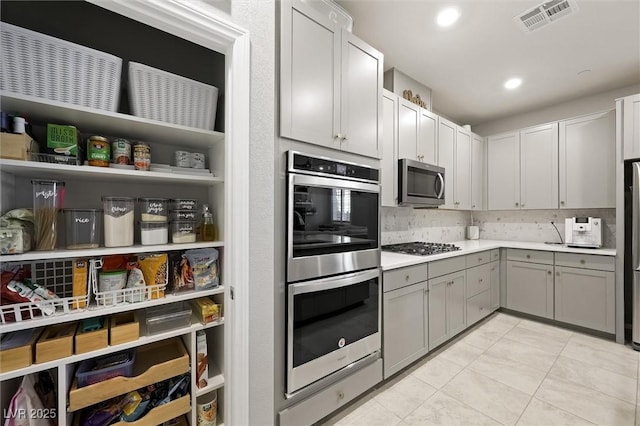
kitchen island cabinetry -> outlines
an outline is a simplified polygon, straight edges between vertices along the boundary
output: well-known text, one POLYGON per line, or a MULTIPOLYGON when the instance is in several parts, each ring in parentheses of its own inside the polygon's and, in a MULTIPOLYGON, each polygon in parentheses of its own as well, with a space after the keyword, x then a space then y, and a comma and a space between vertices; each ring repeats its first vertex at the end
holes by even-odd
MULTIPOLYGON (((553 253, 539 252, 526 253, 527 259, 523 261, 511 255, 515 250, 508 250, 507 265, 506 307, 513 310, 546 318, 553 319, 554 296, 553 253)), ((529 251, 516 250, 518 253, 529 251)))
POLYGON ((609 111, 566 120, 559 122, 559 192, 560 208, 572 209, 583 208, 615 208, 615 116, 614 111, 609 111))
POLYGON ((378 119, 382 110, 382 54, 345 29, 331 14, 325 14, 312 4, 299 0, 282 1, 281 8, 280 132, 281 136, 379 159, 380 151, 381 124, 378 119))

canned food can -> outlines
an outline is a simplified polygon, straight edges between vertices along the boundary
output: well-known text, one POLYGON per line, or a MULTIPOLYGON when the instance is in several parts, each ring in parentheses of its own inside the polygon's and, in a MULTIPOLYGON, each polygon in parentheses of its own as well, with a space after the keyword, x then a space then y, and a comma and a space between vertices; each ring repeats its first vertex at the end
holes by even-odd
POLYGON ((113 162, 117 164, 123 164, 128 165, 131 161, 131 144, 128 140, 121 138, 117 138, 112 141, 111 146, 112 154, 113 158, 113 162))
POLYGON ((151 162, 150 146, 146 143, 140 142, 136 142, 133 147, 134 166, 136 170, 141 170, 145 171, 149 170, 151 162))
POLYGON ((110 159, 110 145, 108 139, 104 137, 100 136, 90 136, 87 142, 87 156, 88 164, 91 166, 108 167, 110 159))
POLYGON ((202 397, 198 399, 196 404, 197 410, 197 426, 215 426, 217 423, 217 393, 218 392, 214 391, 211 397, 202 397))
POLYGON ((205 167, 205 155, 202 153, 191 153, 191 158, 190 167, 198 169, 204 169, 205 167))
POLYGON ((178 167, 190 167, 190 159, 191 155, 188 151, 184 151, 178 150, 180 151, 175 151, 175 165, 178 167))

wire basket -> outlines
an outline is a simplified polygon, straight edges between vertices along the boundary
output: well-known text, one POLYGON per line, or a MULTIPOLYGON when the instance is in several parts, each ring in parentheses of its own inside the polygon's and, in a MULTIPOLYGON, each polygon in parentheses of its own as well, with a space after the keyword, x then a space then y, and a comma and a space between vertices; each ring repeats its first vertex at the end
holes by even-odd
POLYGON ((130 99, 133 115, 140 117, 180 125, 208 130, 213 130, 214 126, 217 106, 218 88, 142 64, 134 62, 129 62, 129 73, 130 99))
POLYGON ((2 69, 0 80, 0 90, 114 112, 117 110, 122 64, 121 58, 93 49, 3 22, 0 26, 0 45, 2 69))
POLYGON ((50 163, 70 165, 80 165, 80 161, 77 157, 73 156, 59 155, 54 154, 36 153, 32 152, 30 155, 30 160, 32 161, 50 163))
POLYGON ((89 262, 89 277, 90 283, 94 296, 97 308, 112 306, 123 304, 140 302, 148 300, 156 299, 165 297, 165 291, 167 283, 159 285, 147 285, 144 287, 125 288, 116 290, 99 291, 98 270, 102 268, 102 259, 91 259, 89 262))
POLYGON ((73 296, 73 259, 68 259, 51 261, 35 262, 30 264, 31 273, 33 282, 55 293, 58 299, 41 300, 37 302, 27 302, 0 306, 0 323, 6 323, 24 321, 41 317, 46 317, 66 314, 72 312, 84 311, 88 305, 89 297, 88 280, 85 294, 80 296, 73 296))

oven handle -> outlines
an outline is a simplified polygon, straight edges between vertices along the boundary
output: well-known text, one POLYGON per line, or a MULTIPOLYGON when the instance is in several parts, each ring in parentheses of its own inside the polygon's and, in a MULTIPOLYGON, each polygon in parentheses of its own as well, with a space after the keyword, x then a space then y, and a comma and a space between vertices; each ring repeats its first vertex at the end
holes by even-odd
POLYGON ((291 173, 291 180, 294 185, 300 185, 320 187, 348 189, 373 193, 380 193, 380 186, 377 184, 372 184, 352 181, 344 179, 338 179, 304 175, 291 173))
MULTIPOLYGON (((437 173, 438 180, 440 181, 440 190, 437 196, 438 199, 441 199, 444 191, 444 179, 442 175, 442 173, 437 173)), ((437 188, 437 185, 436 186, 437 188)))
POLYGON ((378 269, 373 270, 353 273, 346 275, 321 279, 302 283, 290 284, 291 294, 295 295, 313 292, 328 290, 352 285, 375 278, 379 277, 380 274, 378 269))

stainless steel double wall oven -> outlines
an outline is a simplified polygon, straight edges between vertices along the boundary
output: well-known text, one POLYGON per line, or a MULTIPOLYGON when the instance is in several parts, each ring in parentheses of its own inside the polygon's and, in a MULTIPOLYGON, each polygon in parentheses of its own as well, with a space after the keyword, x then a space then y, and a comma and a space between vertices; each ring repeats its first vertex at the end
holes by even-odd
POLYGON ((379 172, 376 168, 288 151, 287 232, 287 395, 290 396, 304 388, 319 386, 379 357, 381 341, 381 323, 380 226, 379 172))

